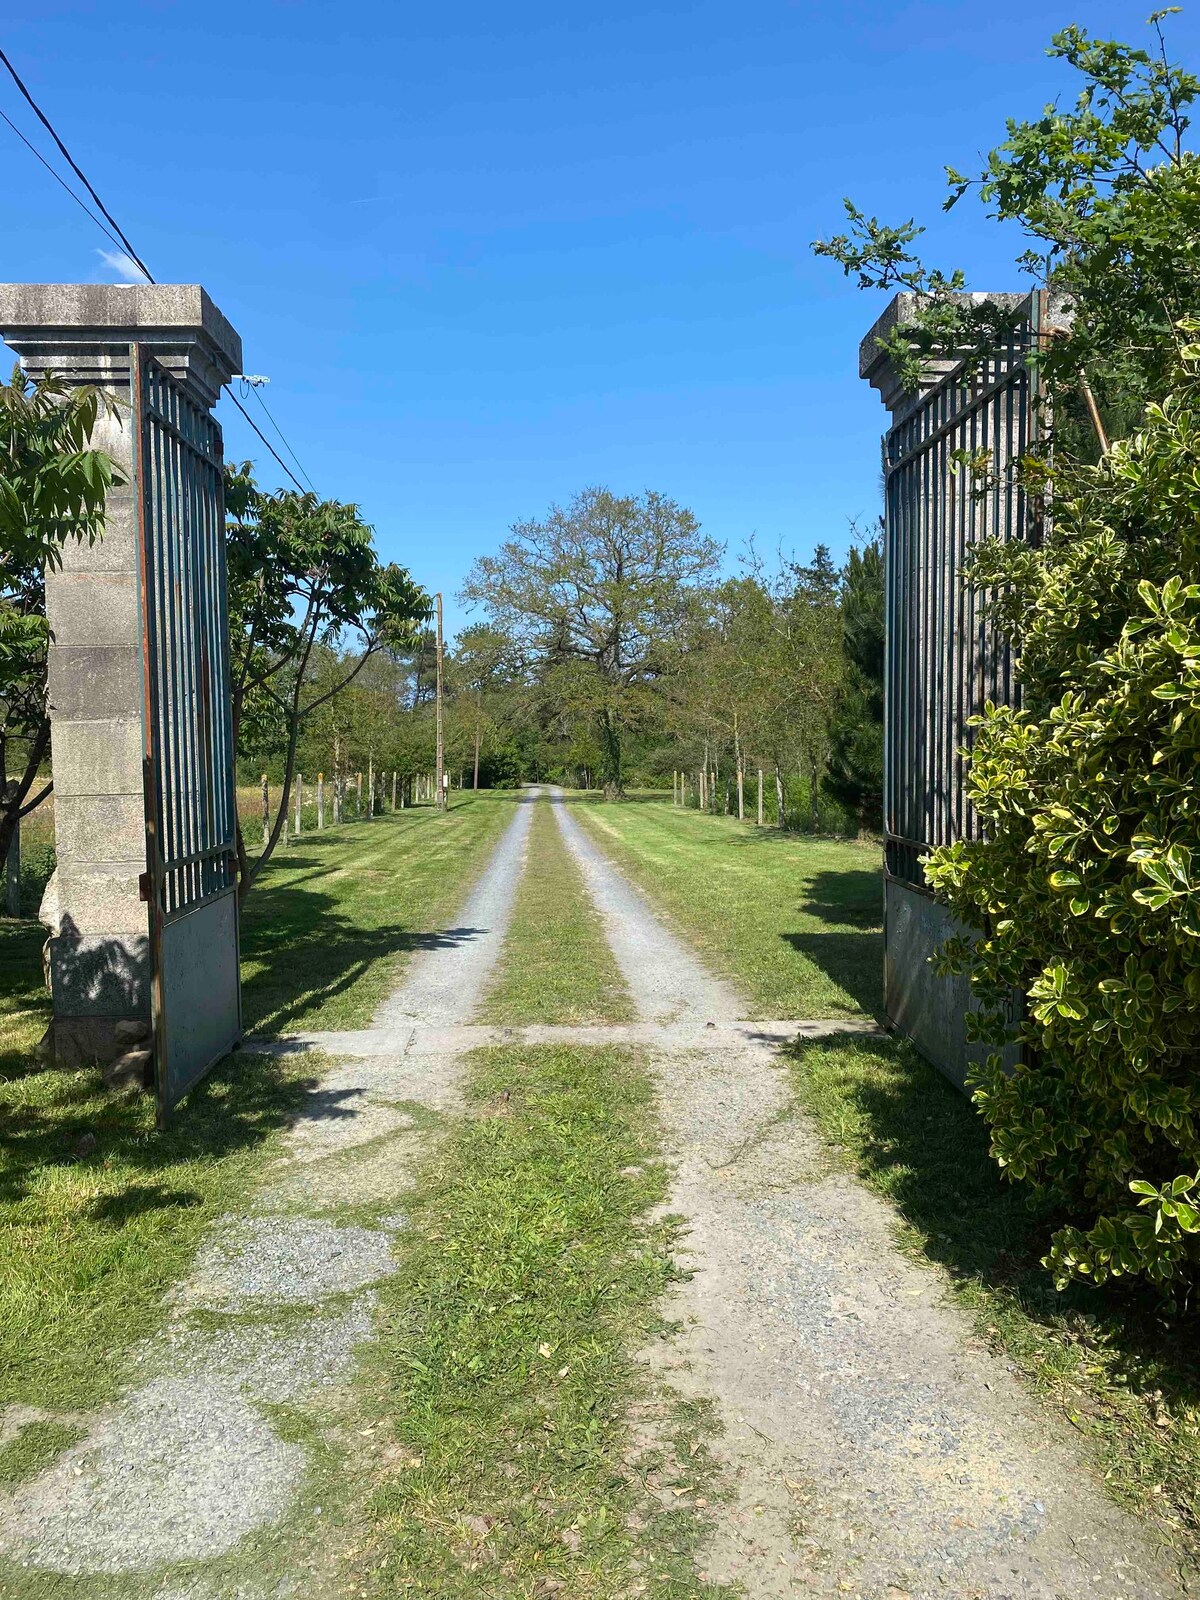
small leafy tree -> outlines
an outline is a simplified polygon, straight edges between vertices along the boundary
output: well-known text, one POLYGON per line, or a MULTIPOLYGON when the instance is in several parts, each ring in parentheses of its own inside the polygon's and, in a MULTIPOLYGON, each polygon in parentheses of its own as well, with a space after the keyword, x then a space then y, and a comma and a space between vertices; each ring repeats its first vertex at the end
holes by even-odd
POLYGON ((252 862, 238 824, 239 895, 244 899, 276 846, 288 809, 298 741, 303 725, 351 684, 378 652, 414 643, 417 621, 428 614, 429 601, 403 568, 378 562, 370 529, 355 506, 286 490, 266 495, 254 485, 249 462, 227 473, 229 600, 233 674, 233 733, 239 751, 260 749, 271 734, 283 748, 284 783, 263 853, 252 862))
POLYGON ((17 365, 8 384, 0 384, 0 861, 4 860, 19 822, 51 793, 52 783, 38 778, 50 747, 50 723, 47 696, 47 651, 50 635, 46 614, 45 571, 59 565, 69 540, 95 541, 102 533, 108 488, 121 481, 109 456, 87 444, 107 399, 95 388, 68 388, 50 376, 31 383, 17 365))
MULTIPOLYGON (((951 171, 950 206, 974 186, 1000 219, 1017 221, 1032 244, 1024 263, 1065 303, 1071 328, 1035 355, 1051 406, 1053 455, 1019 464, 1025 488, 1046 505, 1045 536, 1036 544, 982 545, 969 573, 1019 654, 1021 708, 989 706, 979 718, 967 782, 985 837, 932 852, 927 879, 976 935, 949 941, 942 967, 967 972, 984 1006, 975 1025, 985 1041, 1005 1043, 1004 1000, 1014 990, 1025 997, 1018 1065, 1006 1071, 996 1050, 976 1079, 975 1095, 991 1126, 993 1152, 1009 1176, 1027 1183, 1067 1211, 1047 1259, 1059 1282, 1139 1274, 1171 1295, 1194 1279, 1200 1256, 1200 714, 1200 348, 1189 320, 1200 300, 1200 164, 1184 143, 1200 80, 1168 61, 1160 12, 1150 19, 1157 44, 1148 51, 1064 29, 1051 49, 1084 77, 1075 108, 1012 124, 976 180, 951 171)), ((865 283, 914 291, 916 322, 891 343, 914 379, 930 355, 969 354, 987 345, 1008 313, 954 297, 962 275, 929 273, 909 250, 918 228, 888 228, 851 208, 852 231, 819 247, 865 283)))

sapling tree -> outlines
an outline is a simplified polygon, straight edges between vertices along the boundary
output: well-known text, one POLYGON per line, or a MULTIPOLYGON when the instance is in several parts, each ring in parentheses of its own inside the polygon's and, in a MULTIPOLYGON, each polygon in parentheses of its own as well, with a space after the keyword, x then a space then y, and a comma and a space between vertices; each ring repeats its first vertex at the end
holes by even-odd
POLYGON ((47 692, 47 652, 50 636, 46 613, 45 572, 61 564, 64 549, 72 539, 93 542, 102 535, 106 494, 120 479, 110 457, 87 444, 102 409, 113 403, 94 388, 69 388, 50 376, 31 382, 17 365, 8 384, 0 384, 0 863, 21 820, 51 793, 52 782, 39 776, 50 747, 50 722, 47 692))
POLYGON ((262 747, 264 729, 273 730, 284 753, 282 789, 262 854, 252 860, 238 824, 239 895, 245 898, 275 848, 287 816, 298 741, 303 725, 351 684, 380 651, 412 645, 420 619, 428 615, 428 599, 403 568, 378 561, 370 529, 355 506, 292 491, 265 494, 254 485, 249 462, 226 472, 227 539, 235 746, 262 747))

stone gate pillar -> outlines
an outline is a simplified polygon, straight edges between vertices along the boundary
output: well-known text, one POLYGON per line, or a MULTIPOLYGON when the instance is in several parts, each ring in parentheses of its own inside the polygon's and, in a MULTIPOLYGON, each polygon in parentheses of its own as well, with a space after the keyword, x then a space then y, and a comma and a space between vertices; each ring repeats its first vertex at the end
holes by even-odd
POLYGON ((42 919, 49 926, 48 965, 54 1005, 54 1058, 65 1065, 111 1061, 147 1028, 150 1014, 148 911, 138 887, 147 865, 143 781, 143 678, 138 529, 137 426, 131 414, 131 344, 140 342, 204 408, 213 408, 223 383, 242 368, 241 340, 200 285, 2 285, 0 289, 0 336, 18 355, 31 378, 52 372, 71 385, 94 384, 118 401, 119 415, 99 418, 91 443, 113 458, 124 482, 109 493, 104 536, 93 545, 68 543, 60 569, 47 573, 47 609, 51 632, 49 667, 57 870, 43 905, 42 919))

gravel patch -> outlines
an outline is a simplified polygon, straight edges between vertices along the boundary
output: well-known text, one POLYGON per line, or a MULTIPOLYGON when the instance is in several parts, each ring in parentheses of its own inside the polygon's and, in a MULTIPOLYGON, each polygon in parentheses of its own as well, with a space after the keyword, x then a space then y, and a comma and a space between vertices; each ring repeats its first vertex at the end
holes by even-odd
POLYGON ((580 868, 591 897, 602 918, 613 955, 642 1021, 662 1022, 679 1019, 726 1022, 745 1016, 746 1005, 729 985, 713 976, 688 947, 664 926, 639 893, 581 829, 566 806, 560 789, 550 788, 552 808, 565 841, 580 868))
POLYGON ((355 1148, 413 1126, 413 1116, 397 1107, 368 1098, 368 1086, 360 1084, 349 1090, 341 1084, 325 1084, 310 1096, 290 1134, 286 1153, 287 1161, 295 1163, 313 1163, 338 1152, 355 1148))
POLYGON ((177 1303, 186 1308, 230 1309, 265 1302, 276 1304, 311 1304, 330 1294, 356 1290, 395 1271, 390 1234, 383 1231, 336 1224, 311 1217, 228 1218, 200 1250, 191 1278, 177 1296, 177 1303))
POLYGON ((0 1510, 0 1551, 25 1564, 66 1574, 135 1572, 225 1553, 247 1534, 283 1517, 305 1475, 305 1453, 299 1445, 284 1442, 237 1390, 203 1379, 160 1378, 143 1388, 33 1482, 19 1489, 0 1510))
POLYGON ((444 931, 440 946, 420 953, 411 960, 399 989, 379 1008, 374 1027, 400 1031, 416 1018, 426 1023, 467 1021, 473 1015, 501 950, 511 915, 517 885, 524 863, 533 805, 541 793, 534 788, 521 794, 514 816, 496 848, 485 871, 463 907, 459 926, 444 931))
POLYGON ((166 1345, 174 1375, 182 1380, 217 1381, 263 1404, 306 1402, 347 1381, 353 1370, 357 1346, 372 1338, 375 1296, 368 1292, 358 1296, 347 1306, 323 1311, 304 1321, 281 1326, 270 1321, 234 1322, 218 1329, 197 1330, 176 1324, 168 1332, 166 1345))
POLYGON ((1070 1440, 1037 1407, 1003 1363, 978 1346, 965 1319, 946 1301, 938 1275, 909 1262, 894 1245, 895 1212, 845 1175, 821 1175, 820 1142, 804 1118, 784 1120, 787 1104, 778 1069, 745 1056, 723 1073, 708 1059, 673 1057, 658 1068, 662 1103, 680 1166, 670 1205, 691 1221, 686 1253, 696 1275, 672 1297, 686 1334, 655 1353, 659 1367, 684 1394, 717 1397, 728 1428, 724 1448, 738 1479, 738 1496, 723 1521, 708 1568, 714 1577, 747 1579, 751 1598, 795 1593, 1008 1597, 1104 1596, 1106 1600, 1157 1600, 1180 1593, 1172 1572, 1143 1529, 1094 1487, 1070 1440), (790 1169, 783 1155, 789 1129, 798 1148, 790 1169))

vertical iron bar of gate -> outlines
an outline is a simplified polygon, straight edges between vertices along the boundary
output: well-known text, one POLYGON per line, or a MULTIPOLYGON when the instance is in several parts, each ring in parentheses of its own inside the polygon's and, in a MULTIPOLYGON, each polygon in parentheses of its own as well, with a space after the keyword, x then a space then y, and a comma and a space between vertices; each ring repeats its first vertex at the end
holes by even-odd
POLYGON ((130 345, 131 423, 136 486, 141 638, 143 677, 143 776, 147 866, 145 897, 148 903, 151 1003, 158 1127, 165 1126, 166 1036, 162 986, 162 938, 164 861, 157 767, 159 754, 157 677, 159 662, 152 616, 154 564, 151 557, 150 497, 152 490, 144 352, 138 343, 130 345))

